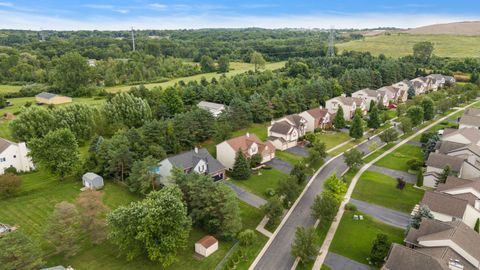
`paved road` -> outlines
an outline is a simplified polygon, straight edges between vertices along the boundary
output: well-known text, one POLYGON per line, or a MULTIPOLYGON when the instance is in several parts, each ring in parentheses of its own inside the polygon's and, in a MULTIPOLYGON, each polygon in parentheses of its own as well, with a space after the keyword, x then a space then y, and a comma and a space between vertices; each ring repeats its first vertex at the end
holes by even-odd
POLYGON ((375 269, 367 265, 357 262, 345 257, 332 252, 328 252, 328 253, 325 260, 325 265, 329 266, 332 270, 372 270, 375 269))
POLYGON ((371 171, 381 173, 393 177, 394 179, 401 178, 407 182, 413 184, 417 183, 416 182, 416 176, 407 172, 396 170, 391 169, 375 165, 373 165, 368 168, 368 171, 371 171))
MULTIPOLYGON (((331 160, 318 174, 307 189, 305 193, 298 203, 277 234, 273 238, 270 244, 253 269, 264 270, 276 270, 285 269, 290 270, 296 259, 291 254, 291 244, 294 240, 296 227, 301 226, 305 227, 314 225, 315 219, 311 217, 311 213, 310 208, 313 203, 315 196, 323 190, 323 184, 325 179, 335 172, 339 175, 347 170, 347 166, 343 160, 343 155, 331 160)), ((379 145, 383 145, 379 138, 375 137, 363 143, 357 147, 359 151, 369 153, 368 145, 375 142, 379 145)))
POLYGON ((285 151, 290 153, 296 155, 304 157, 308 157, 308 150, 304 147, 297 146, 290 148, 285 150, 285 151))
POLYGON ((293 167, 289 162, 285 161, 275 157, 271 160, 265 163, 265 165, 267 165, 277 169, 289 175, 293 167))
POLYGON ((241 200, 254 207, 259 208, 266 203, 266 200, 256 195, 249 192, 238 186, 227 180, 224 180, 223 183, 230 187, 237 195, 237 197, 241 200))
POLYGON ((414 145, 420 147, 422 146, 422 143, 418 141, 410 141, 405 144, 407 144, 414 145))
POLYGON ((375 218, 389 225, 401 228, 403 229, 406 228, 409 222, 410 216, 406 213, 401 212, 380 206, 372 204, 362 201, 351 198, 349 202, 357 206, 358 210, 375 218))

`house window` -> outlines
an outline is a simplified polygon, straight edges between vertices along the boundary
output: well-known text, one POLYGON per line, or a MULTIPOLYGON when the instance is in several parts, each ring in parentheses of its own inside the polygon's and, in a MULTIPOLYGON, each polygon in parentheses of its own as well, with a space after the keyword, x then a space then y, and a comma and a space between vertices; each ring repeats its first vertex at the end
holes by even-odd
POLYGON ((6 160, 6 158, 0 158, 0 162, 5 162, 6 160))

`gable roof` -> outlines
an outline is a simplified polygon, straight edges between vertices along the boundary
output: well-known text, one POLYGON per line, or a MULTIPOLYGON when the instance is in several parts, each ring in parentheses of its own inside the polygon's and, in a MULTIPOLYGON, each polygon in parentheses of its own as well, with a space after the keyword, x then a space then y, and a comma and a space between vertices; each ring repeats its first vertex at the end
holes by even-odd
POLYGON ((377 91, 384 92, 389 92, 393 94, 397 93, 397 92, 399 89, 391 85, 389 86, 385 86, 377 90, 377 91))
POLYGON ((436 192, 430 190, 425 192, 421 202, 421 204, 428 206, 432 211, 445 214, 456 217, 462 219, 467 206, 469 204, 467 200, 459 198, 449 194, 444 193, 436 192))
POLYGON ((354 93, 354 94, 357 93, 363 92, 364 93, 368 96, 371 97, 378 97, 378 95, 382 94, 378 92, 378 91, 370 89, 371 88, 366 88, 359 90, 354 93))
POLYGON ((285 117, 285 118, 297 128, 299 128, 304 124, 303 120, 304 121, 303 117, 297 114, 293 114, 285 117))
POLYGON ((449 176, 444 184, 439 184, 439 185, 436 190, 439 192, 451 191, 451 190, 467 188, 471 188, 479 192, 480 192, 480 183, 479 178, 475 179, 465 179, 452 176, 449 176))
POLYGON ((203 237, 203 238, 196 242, 197 243, 201 245, 206 248, 208 248, 212 246, 213 245, 219 241, 211 235, 207 235, 203 237))
POLYGON ((446 138, 456 135, 461 135, 468 139, 471 142, 477 144, 480 140, 480 132, 477 128, 471 127, 469 128, 455 129, 451 130, 450 128, 446 134, 445 131, 447 131, 447 129, 444 130, 444 135, 443 133, 442 140, 446 138))
POLYGON ((200 160, 204 160, 207 165, 207 169, 206 172, 209 173, 217 172, 226 168, 217 160, 210 155, 206 148, 198 148, 198 153, 193 150, 181 153, 177 155, 173 156, 167 158, 173 166, 181 168, 188 170, 196 166, 200 160))
POLYGON ((449 269, 447 265, 437 258, 422 252, 422 249, 413 249, 394 243, 393 243, 387 260, 382 269, 385 270, 411 270, 418 269, 441 270, 447 270, 449 269))
POLYGON ((319 108, 315 108, 313 109, 307 110, 306 112, 314 118, 318 120, 323 119, 328 113, 328 109, 319 108))
POLYGON ((352 97, 352 98, 356 104, 357 106, 361 106, 365 101, 361 98, 352 97))
POLYGON ((225 105, 223 104, 216 103, 205 101, 201 101, 196 105, 199 107, 203 109, 209 110, 213 110, 216 111, 224 109, 225 105))
POLYGON ((355 101, 350 97, 341 96, 337 96, 337 97, 331 99, 331 100, 335 100, 343 104, 348 106, 352 106, 353 105, 355 101))
POLYGON ((459 142, 445 141, 440 141, 439 143, 440 147, 438 148, 438 152, 442 154, 446 154, 452 151, 463 147, 468 146, 468 144, 458 143, 459 142))
POLYGON ((436 168, 442 168, 442 170, 445 166, 449 165, 452 170, 458 172, 460 172, 462 166, 465 159, 461 158, 452 156, 436 153, 431 153, 428 158, 426 165, 429 166, 436 168))
POLYGON ((12 145, 16 144, 12 142, 3 138, 0 138, 0 153, 1 153, 5 150, 11 145, 12 145))
POLYGON ((277 133, 287 135, 292 128, 292 125, 286 121, 284 120, 282 121, 272 123, 274 124, 270 127, 270 131, 277 133))
POLYGON ((459 124, 462 124, 467 125, 480 127, 480 116, 468 115, 464 115, 460 117, 459 124))
POLYGON ((36 97, 47 99, 51 99, 57 96, 59 96, 59 95, 51 93, 46 92, 42 92, 38 94, 37 93, 36 97))
POLYGON ((476 116, 480 116, 480 109, 474 108, 468 108, 464 111, 464 115, 476 116))
POLYGON ((272 143, 268 141, 264 143, 254 134, 247 133, 246 135, 241 136, 224 141, 236 152, 240 149, 248 156, 248 150, 253 143, 257 144, 259 149, 258 150, 259 153, 267 154, 270 153, 275 152, 275 148, 272 143))

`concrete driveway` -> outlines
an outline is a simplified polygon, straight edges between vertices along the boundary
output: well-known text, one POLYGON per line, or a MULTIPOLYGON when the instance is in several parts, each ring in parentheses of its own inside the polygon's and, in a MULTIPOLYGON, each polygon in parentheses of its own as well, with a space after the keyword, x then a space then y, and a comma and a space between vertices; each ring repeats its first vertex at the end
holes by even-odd
POLYGON ((328 266, 333 270, 372 270, 375 269, 369 266, 355 261, 345 257, 332 252, 328 252, 324 264, 328 266))
POLYGON ((368 171, 371 171, 381 173, 392 177, 396 179, 401 178, 408 183, 415 184, 416 182, 416 176, 407 172, 396 170, 394 170, 387 168, 375 165, 373 165, 368 168, 368 171))
POLYGON ((406 228, 410 220, 410 216, 406 213, 401 212, 380 206, 372 204, 351 198, 349 202, 357 206, 358 210, 375 218, 389 225, 404 229, 406 228))
POLYGON ((280 159, 276 158, 273 159, 266 163, 265 164, 281 171, 289 175, 293 167, 290 163, 280 159))
POLYGON ((304 157, 308 157, 309 154, 307 149, 304 147, 299 146, 295 146, 287 149, 285 151, 290 153, 296 155, 304 157))
POLYGON ((233 190, 236 194, 239 199, 254 207, 259 208, 267 202, 266 200, 256 195, 251 193, 240 187, 227 180, 223 180, 222 182, 233 190))

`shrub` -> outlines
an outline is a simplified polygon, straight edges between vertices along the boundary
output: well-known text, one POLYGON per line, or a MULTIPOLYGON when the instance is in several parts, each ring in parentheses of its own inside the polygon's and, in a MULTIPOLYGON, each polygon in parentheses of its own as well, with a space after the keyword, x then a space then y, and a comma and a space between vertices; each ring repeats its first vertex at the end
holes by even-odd
POLYGON ((423 166, 423 162, 420 161, 416 159, 412 159, 407 161, 407 166, 408 164, 409 169, 416 171, 422 167, 423 166))
POLYGON ((351 203, 347 203, 345 206, 345 210, 348 211, 356 212, 357 210, 357 206, 351 203))
POLYGON ((261 155, 257 153, 252 156, 251 156, 250 160, 250 164, 252 168, 258 167, 262 161, 262 157, 261 155))
POLYGON ((249 229, 243 231, 238 234, 238 239, 240 243, 240 245, 245 246, 251 245, 253 242, 256 236, 255 232, 253 230, 249 229))
POLYGON ((4 196, 6 197, 13 196, 17 193, 18 193, 21 187, 21 181, 20 177, 10 173, 6 173, 6 174, 0 176, 0 196, 4 196))
POLYGON ((396 181, 397 179, 397 183, 396 188, 402 190, 404 189, 406 184, 405 180, 402 179, 404 178, 397 178, 396 181))
POLYGON ((273 169, 272 166, 266 165, 262 167, 262 169, 267 170, 272 170, 273 169))
POLYGON ((15 167, 11 166, 3 171, 5 172, 3 173, 17 174, 17 169, 15 167))
POLYGON ((417 177, 416 186, 418 187, 422 187, 423 185, 423 174, 422 170, 419 170, 417 173, 417 177))
POLYGON ((265 195, 269 197, 272 197, 276 195, 276 193, 275 189, 271 188, 269 188, 265 191, 265 195))

